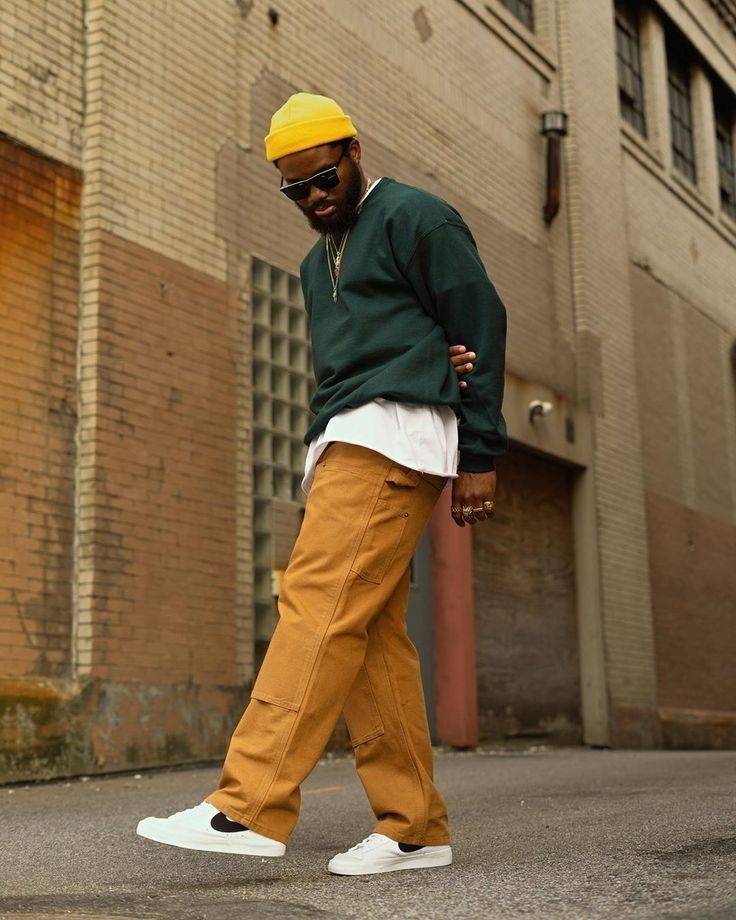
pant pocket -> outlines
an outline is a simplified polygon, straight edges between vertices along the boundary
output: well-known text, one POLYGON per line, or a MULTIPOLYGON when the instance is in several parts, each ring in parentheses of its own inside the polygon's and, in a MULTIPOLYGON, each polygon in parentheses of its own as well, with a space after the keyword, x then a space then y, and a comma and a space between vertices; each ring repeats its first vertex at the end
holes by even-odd
POLYGON ((300 709, 305 690, 308 670, 311 664, 312 652, 316 638, 310 631, 283 624, 280 620, 276 626, 251 692, 251 697, 284 709, 296 712, 300 709))
POLYGON ((261 690, 257 679, 250 693, 251 698, 270 704, 289 711, 297 712, 300 707, 299 703, 286 699, 275 697, 261 690))
POLYGON ((322 471, 308 499, 303 523, 281 583, 278 620, 253 688, 255 698, 292 711, 300 710, 321 644, 334 617, 340 615, 343 593, 348 582, 357 580, 351 571, 357 549, 363 539, 368 520, 375 511, 377 494, 382 484, 383 470, 364 481, 363 472, 353 473, 335 465, 329 459, 319 467, 322 471))
POLYGON ((384 728, 371 682, 366 667, 362 666, 356 678, 344 707, 343 712, 349 733, 352 747, 355 748, 362 744, 375 739, 384 734, 384 728))
POLYGON ((391 469, 385 480, 396 488, 414 488, 421 482, 425 482, 432 486, 436 491, 441 493, 444 489, 449 477, 434 475, 436 474, 422 473, 402 465, 396 464, 391 469))
POLYGON ((399 489, 411 489, 416 488, 423 478, 419 472, 399 464, 394 464, 386 475, 385 480, 390 486, 399 489))
POLYGON ((405 533, 410 512, 397 507, 397 503, 378 497, 353 562, 352 571, 366 581, 376 584, 380 584, 391 565, 405 533))
POLYGON ((405 535, 411 514, 406 506, 410 504, 410 498, 422 480, 421 474, 407 467, 397 464, 393 464, 384 478, 384 484, 377 499, 355 557, 351 570, 364 580, 379 585, 383 580, 393 561, 405 535))

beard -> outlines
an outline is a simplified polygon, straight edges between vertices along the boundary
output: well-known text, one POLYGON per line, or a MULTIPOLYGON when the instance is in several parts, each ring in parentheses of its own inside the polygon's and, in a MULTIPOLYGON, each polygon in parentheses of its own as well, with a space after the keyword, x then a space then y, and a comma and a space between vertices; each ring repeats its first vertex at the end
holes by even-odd
POLYGON ((314 210, 324 207, 324 203, 303 211, 306 218, 311 228, 324 236, 328 233, 340 235, 355 224, 359 215, 356 209, 361 197, 362 178, 360 170, 352 160, 349 163, 349 173, 345 181, 345 191, 341 200, 335 202, 335 212, 325 219, 320 219, 314 215, 314 210))

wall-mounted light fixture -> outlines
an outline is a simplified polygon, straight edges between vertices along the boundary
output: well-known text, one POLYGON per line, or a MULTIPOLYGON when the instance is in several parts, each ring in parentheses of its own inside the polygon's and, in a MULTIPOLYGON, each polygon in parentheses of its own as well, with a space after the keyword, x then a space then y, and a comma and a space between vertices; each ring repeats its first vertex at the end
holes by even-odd
POLYGON ((533 423, 536 417, 543 417, 550 414, 553 410, 553 403, 548 401, 538 400, 533 400, 529 402, 527 409, 529 422, 533 423))
POLYGON ((560 175, 561 171, 560 138, 567 135, 567 113, 560 111, 548 111, 541 114, 541 134, 547 138, 547 176, 546 199, 543 212, 545 222, 550 223, 559 210, 560 198, 560 175))

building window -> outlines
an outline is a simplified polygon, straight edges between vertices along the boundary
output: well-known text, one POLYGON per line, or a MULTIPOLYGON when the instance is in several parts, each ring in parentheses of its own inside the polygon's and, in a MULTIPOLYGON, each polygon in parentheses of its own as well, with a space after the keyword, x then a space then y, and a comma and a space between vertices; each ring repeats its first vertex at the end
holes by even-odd
POLYGON ((639 22, 636 8, 627 0, 617 0, 615 5, 616 46, 620 112, 626 121, 643 136, 647 136, 640 48, 639 22))
POLYGON ((531 32, 533 29, 533 4, 532 0, 500 0, 503 6, 507 7, 531 32))
POLYGON ((275 620, 274 595, 272 581, 271 506, 274 499, 303 503, 304 495, 301 488, 306 450, 303 439, 309 424, 309 404, 315 389, 307 321, 299 278, 255 258, 252 263, 253 301, 253 377, 254 553, 256 652, 259 659, 270 638, 275 620))
POLYGON ((672 150, 674 167, 695 184, 697 180, 689 71, 689 56, 682 44, 668 37, 667 47, 668 91, 672 150))
POLYGON ((725 88, 714 87, 714 98, 717 154, 719 175, 720 201, 722 210, 736 221, 736 168, 734 152, 734 109, 733 98, 725 88))

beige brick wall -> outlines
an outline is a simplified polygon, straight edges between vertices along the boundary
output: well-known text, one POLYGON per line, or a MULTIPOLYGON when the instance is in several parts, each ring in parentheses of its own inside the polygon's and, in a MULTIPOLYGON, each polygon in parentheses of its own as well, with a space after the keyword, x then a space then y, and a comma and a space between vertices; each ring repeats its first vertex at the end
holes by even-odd
POLYGON ((83 53, 84 47, 83 14, 84 4, 79 0, 4 0, 0 17, 0 129, 8 135, 51 157, 78 168, 81 160, 81 151, 84 96, 83 81, 83 53))
POLYGON ((622 123, 621 138, 637 366, 637 382, 643 434, 643 457, 657 669, 657 699, 665 744, 729 746, 736 737, 733 674, 736 634, 734 629, 732 560, 736 538, 736 382, 729 359, 736 335, 734 292, 736 288, 736 223, 719 208, 711 91, 706 68, 712 68, 736 93, 736 36, 726 29, 709 2, 673 3, 666 0, 644 20, 644 74, 650 135, 646 140, 622 123), (691 72, 696 151, 697 186, 681 176, 672 166, 664 47, 665 11, 704 57, 708 66, 697 65, 691 72))
POLYGON ((715 215, 697 201, 680 179, 666 173, 659 165, 650 163, 629 141, 630 133, 624 135, 623 170, 628 217, 628 241, 631 261, 649 272, 665 287, 676 290, 695 308, 700 309, 722 328, 733 329, 734 246, 736 242, 736 224, 732 230, 725 215, 715 215))
POLYGON ((654 660, 641 457, 641 432, 637 400, 626 247, 626 222, 619 142, 614 36, 610 2, 581 3, 573 0, 563 5, 561 57, 563 70, 563 105, 572 118, 567 150, 570 225, 573 242, 573 296, 577 327, 600 343, 602 378, 599 413, 595 421, 595 475, 604 634, 613 741, 645 743, 656 741, 654 660))
POLYGON ((87 109, 85 124, 85 173, 91 180, 85 199, 86 213, 100 228, 223 280, 225 275, 224 248, 215 231, 216 152, 233 135, 236 125, 234 43, 237 25, 237 5, 220 0, 204 3, 182 0, 174 4, 136 0, 93 0, 88 4, 87 109))

